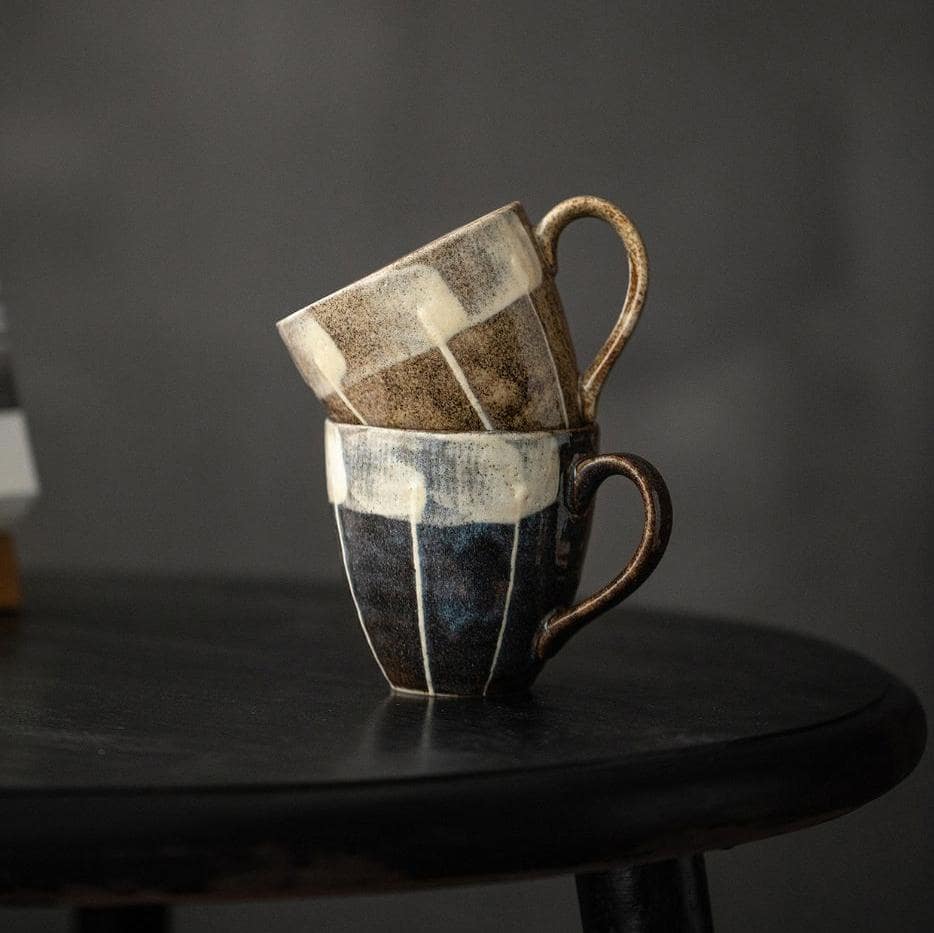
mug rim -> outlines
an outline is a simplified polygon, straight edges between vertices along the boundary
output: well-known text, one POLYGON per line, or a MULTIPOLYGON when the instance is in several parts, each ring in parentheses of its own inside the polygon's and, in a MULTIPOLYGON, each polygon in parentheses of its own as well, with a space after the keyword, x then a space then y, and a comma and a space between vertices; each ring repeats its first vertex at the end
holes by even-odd
POLYGON ((533 234, 532 228, 521 202, 514 200, 437 237, 402 255, 371 272, 351 282, 289 314, 278 321, 276 325, 280 330, 291 321, 314 311, 319 306, 355 289, 361 285, 386 273, 404 263, 408 263, 426 251, 455 240, 474 229, 490 222, 494 219, 511 212, 518 217, 544 267, 544 263, 538 243, 533 234))
POLYGON ((546 436, 565 435, 571 436, 588 434, 599 436, 599 426, 596 421, 574 427, 562 427, 549 430, 523 431, 512 430, 474 431, 453 430, 449 431, 431 431, 419 429, 397 428, 348 422, 339 422, 327 417, 324 425, 332 425, 339 430, 350 429, 356 431, 375 432, 385 434, 403 435, 407 437, 416 436, 429 439, 434 438, 448 440, 464 437, 474 437, 498 438, 506 440, 515 439, 519 441, 546 436))

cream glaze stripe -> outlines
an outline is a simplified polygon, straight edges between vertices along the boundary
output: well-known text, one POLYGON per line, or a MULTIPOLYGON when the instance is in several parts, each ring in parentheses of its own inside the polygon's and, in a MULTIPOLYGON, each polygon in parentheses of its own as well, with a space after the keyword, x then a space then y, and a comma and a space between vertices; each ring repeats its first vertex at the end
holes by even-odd
POLYGON ((441 343, 438 348, 455 378, 459 384, 467 399, 478 416, 483 426, 486 431, 494 431, 493 427, 469 383, 460 365, 450 350, 446 343, 441 343))
POLYGON ((360 413, 350 401, 346 394, 336 385, 333 387, 336 394, 362 425, 367 426, 368 422, 363 417, 360 413))
POLYGON ((410 521, 416 504, 418 523, 432 525, 453 525, 483 523, 509 523, 552 505, 559 491, 559 457, 557 440, 553 432, 505 435, 478 432, 447 435, 428 435, 413 431, 370 429, 327 421, 325 446, 329 500, 359 512, 410 521))
POLYGON ((317 368, 317 374, 329 389, 336 393, 343 403, 362 424, 367 425, 366 421, 342 390, 341 385, 347 370, 346 359, 329 333, 317 322, 311 319, 305 325, 317 349, 313 354, 313 360, 317 368))
POLYGON ((300 318, 293 322, 294 332, 286 329, 291 326, 282 321, 278 325, 279 331, 303 378, 320 399, 332 394, 336 394, 362 425, 367 425, 366 421, 340 387, 347 370, 346 359, 334 340, 319 322, 310 318, 300 318))
POLYGON ((424 612, 424 604, 421 567, 418 544, 417 531, 417 516, 413 494, 413 513, 410 519, 410 524, 417 609, 418 628, 427 693, 434 696, 434 691, 430 668, 427 644, 427 636, 424 612))
POLYGON ((493 429, 462 368, 447 344, 451 338, 472 326, 467 310, 437 271, 427 266, 419 266, 414 268, 423 270, 421 286, 417 291, 418 296, 414 308, 414 318, 418 321, 427 340, 438 349, 465 396, 480 419, 485 429, 489 431, 493 429))
POLYGON ((521 517, 514 525, 514 531, 510 563, 510 573, 501 624, 495 649, 488 676, 483 689, 483 696, 487 694, 492 680, 501 649, 508 618, 514 584, 521 517))
POLYGON ((423 262, 409 262, 385 268, 281 320, 278 325, 281 336, 307 382, 321 396, 321 371, 340 377, 329 381, 347 386, 421 354, 497 314, 524 295, 529 295, 542 281, 542 269, 538 254, 519 218, 510 211, 467 233, 450 247, 449 260, 475 285, 465 304, 452 291, 439 270, 423 262), (326 335, 326 325, 333 329, 339 325, 349 345, 359 345, 356 338, 360 329, 378 333, 381 339, 353 360, 349 369, 337 345, 326 335), (348 295, 352 293, 367 313, 358 317, 347 317, 348 295))
POLYGON ((388 683, 393 686, 376 652, 370 636, 365 624, 355 591, 348 561, 339 511, 339 506, 335 501, 334 508, 343 562, 351 595, 355 606, 360 624, 371 652, 382 674, 388 683))

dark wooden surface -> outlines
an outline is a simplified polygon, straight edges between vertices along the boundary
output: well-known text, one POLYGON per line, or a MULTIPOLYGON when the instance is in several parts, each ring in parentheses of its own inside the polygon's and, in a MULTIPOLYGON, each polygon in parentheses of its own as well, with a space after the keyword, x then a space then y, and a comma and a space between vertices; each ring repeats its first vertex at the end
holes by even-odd
POLYGON ((796 829, 841 814, 883 793, 911 770, 924 748, 924 717, 913 693, 877 666, 850 652, 783 631, 690 616, 619 610, 598 621, 551 662, 530 696, 499 700, 426 700, 388 695, 343 589, 314 590, 294 584, 106 578, 75 580, 49 577, 27 580, 28 608, 21 620, 0 622, 0 901, 106 903, 346 892, 583 870, 685 855, 796 829))

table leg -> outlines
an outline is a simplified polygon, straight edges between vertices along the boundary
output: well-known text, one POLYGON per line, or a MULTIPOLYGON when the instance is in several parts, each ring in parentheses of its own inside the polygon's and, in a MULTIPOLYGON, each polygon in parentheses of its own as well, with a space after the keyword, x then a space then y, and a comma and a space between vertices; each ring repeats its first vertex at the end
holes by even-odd
POLYGON ((578 875, 576 881, 584 933, 713 933, 713 927, 703 855, 663 861, 649 864, 578 875))
POLYGON ((166 905, 141 905, 95 908, 80 908, 75 911, 73 917, 73 930, 77 933, 169 933, 171 927, 169 909, 166 905))

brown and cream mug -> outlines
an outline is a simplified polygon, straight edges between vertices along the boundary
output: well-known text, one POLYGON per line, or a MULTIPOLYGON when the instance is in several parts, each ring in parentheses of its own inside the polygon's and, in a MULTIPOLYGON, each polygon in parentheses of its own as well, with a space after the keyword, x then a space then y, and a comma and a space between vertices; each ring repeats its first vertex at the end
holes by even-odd
POLYGON ((431 695, 479 696, 527 690, 544 664, 576 631, 632 593, 655 569, 668 543, 672 518, 670 497, 662 476, 648 461, 630 454, 599 454, 597 425, 546 432, 487 432, 437 433, 326 422, 325 442, 328 495, 334 511, 347 578, 363 632, 383 675, 394 689, 431 695), (595 593, 575 603, 597 488, 611 475, 624 475, 639 488, 645 513, 640 542, 619 574, 595 593))
POLYGON ((500 208, 436 240, 368 276, 279 321, 278 330, 303 378, 322 400, 334 422, 437 431, 536 431, 574 428, 594 421, 601 386, 637 323, 646 294, 648 271, 644 246, 636 228, 618 208, 603 199, 585 196, 568 199, 554 207, 533 230, 519 202, 500 208), (589 216, 607 220, 623 240, 629 260, 629 286, 620 316, 592 365, 580 376, 561 300, 555 284, 557 239, 570 220, 589 216))

